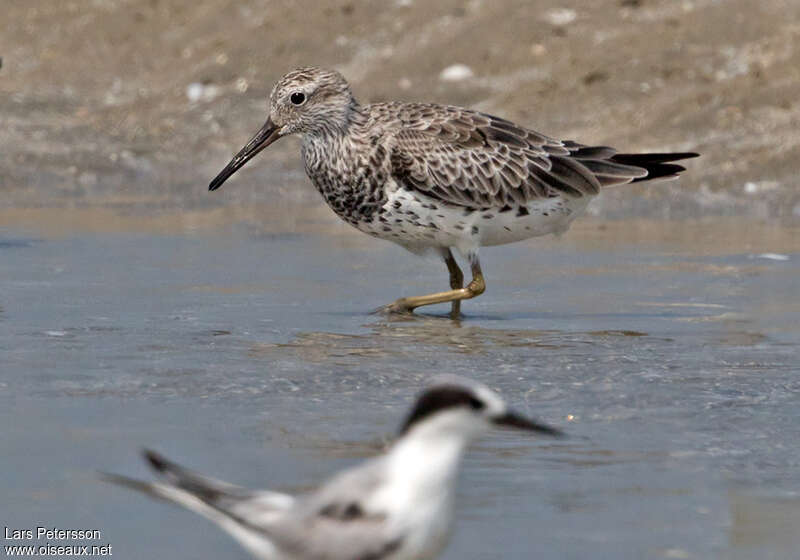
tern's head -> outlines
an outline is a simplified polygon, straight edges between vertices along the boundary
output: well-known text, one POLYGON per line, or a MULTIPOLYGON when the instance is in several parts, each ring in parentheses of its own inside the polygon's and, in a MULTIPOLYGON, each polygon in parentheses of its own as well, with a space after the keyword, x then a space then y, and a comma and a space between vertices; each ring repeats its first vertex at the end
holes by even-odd
POLYGON ((563 435, 560 430, 528 418, 510 410, 500 396, 485 386, 476 382, 453 376, 439 376, 418 398, 401 429, 401 436, 409 435, 454 436, 469 440, 478 437, 494 426, 519 429, 557 437, 563 435))
POLYGON ((312 67, 306 67, 293 70, 285 75, 275 84, 268 101, 269 115, 264 125, 211 183, 208 189, 216 190, 237 170, 259 152, 282 136, 295 133, 308 134, 322 134, 328 132, 344 131, 348 125, 351 113, 356 106, 356 102, 344 77, 336 71, 312 67))

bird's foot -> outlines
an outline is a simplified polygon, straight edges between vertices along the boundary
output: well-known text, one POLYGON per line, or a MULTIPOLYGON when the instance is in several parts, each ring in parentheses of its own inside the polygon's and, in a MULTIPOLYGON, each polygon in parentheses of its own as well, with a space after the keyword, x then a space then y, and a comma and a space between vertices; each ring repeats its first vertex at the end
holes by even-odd
POLYGON ((401 298, 392 303, 380 307, 373 312, 377 314, 396 315, 412 315, 415 306, 410 305, 406 298, 401 298))

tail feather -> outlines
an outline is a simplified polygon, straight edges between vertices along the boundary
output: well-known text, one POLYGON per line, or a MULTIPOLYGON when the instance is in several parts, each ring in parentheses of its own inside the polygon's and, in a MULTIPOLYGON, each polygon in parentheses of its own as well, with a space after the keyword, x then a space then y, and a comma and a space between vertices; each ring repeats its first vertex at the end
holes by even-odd
POLYGON ((582 160, 581 163, 591 171, 597 178, 604 177, 617 180, 617 182, 639 178, 643 178, 647 176, 647 171, 643 167, 628 165, 612 161, 608 159, 604 160, 593 160, 582 160))
POLYGON ((173 502, 174 500, 167 496, 163 491, 160 485, 146 482, 120 475, 105 472, 97 473, 101 480, 131 489, 145 494, 153 498, 160 500, 173 502))
POLYGON ((191 494, 211 505, 215 505, 223 499, 245 499, 251 495, 250 491, 240 487, 199 474, 168 460, 163 456, 152 450, 145 449, 142 454, 154 470, 170 484, 191 494))
POLYGON ((691 152, 618 154, 613 148, 603 146, 588 146, 568 140, 562 143, 570 152, 570 157, 578 161, 593 177, 601 187, 607 187, 642 181, 648 181, 656 179, 669 179, 677 177, 679 173, 686 169, 682 166, 671 162, 698 157, 699 154, 691 152))
POLYGON ((266 515, 288 509, 294 502, 294 498, 286 494, 265 490, 251 490, 196 473, 169 460, 155 451, 145 449, 142 454, 150 465, 163 480, 159 482, 146 482, 111 473, 99 473, 103 480, 133 489, 158 499, 175 502, 219 522, 219 514, 239 521, 242 515, 248 516, 254 512, 259 515, 266 515))
POLYGON ((223 513, 230 504, 250 497, 251 491, 195 473, 168 460, 154 451, 145 449, 143 455, 150 465, 162 478, 162 482, 146 482, 111 473, 100 473, 100 479, 138 491, 157 499, 174 502, 196 511, 203 509, 200 504, 223 513))
POLYGON ((284 514, 294 503, 294 497, 266 490, 252 491, 201 475, 168 460, 152 450, 144 450, 142 455, 163 480, 150 483, 115 474, 99 473, 102 480, 135 490, 157 499, 174 503, 199 514, 220 526, 256 556, 264 557, 266 551, 275 549, 268 528, 269 523, 284 514))
POLYGON ((684 166, 671 163, 671 162, 698 157, 699 154, 691 152, 677 153, 653 153, 631 154, 617 154, 611 157, 610 161, 626 165, 644 168, 647 172, 647 176, 634 178, 632 182, 647 181, 659 178, 670 178, 677 177, 679 173, 685 170, 684 166))
POLYGON ((142 493, 150 497, 158 500, 176 504, 195 512, 215 522, 221 524, 229 517, 226 513, 197 495, 167 483, 142 481, 116 474, 100 472, 99 475, 101 480, 125 487, 142 493))
POLYGON ((150 483, 110 473, 99 473, 102 480, 141 492, 153 498, 178 505, 196 513, 215 523, 227 532, 255 555, 259 554, 264 548, 272 546, 266 534, 260 529, 241 516, 231 511, 227 511, 195 494, 166 482, 158 482, 150 483))

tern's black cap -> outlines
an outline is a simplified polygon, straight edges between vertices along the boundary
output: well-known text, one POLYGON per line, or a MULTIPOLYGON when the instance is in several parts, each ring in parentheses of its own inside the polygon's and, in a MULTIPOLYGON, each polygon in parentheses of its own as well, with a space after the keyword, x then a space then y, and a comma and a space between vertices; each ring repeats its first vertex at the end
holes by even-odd
POLYGON ((405 433, 415 424, 440 411, 453 408, 462 407, 478 410, 485 408, 485 403, 474 394, 470 389, 454 385, 439 385, 426 390, 417 400, 413 408, 404 423, 400 431, 401 435, 405 433))

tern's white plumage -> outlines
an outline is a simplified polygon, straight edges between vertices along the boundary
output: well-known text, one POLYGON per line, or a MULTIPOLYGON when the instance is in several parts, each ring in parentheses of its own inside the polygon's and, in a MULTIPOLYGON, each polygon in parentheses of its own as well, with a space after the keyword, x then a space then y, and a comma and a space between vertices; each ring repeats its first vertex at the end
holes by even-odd
POLYGON ((433 559, 441 553, 449 539, 453 516, 453 506, 459 462, 467 446, 494 425, 513 427, 555 436, 560 435, 558 430, 510 412, 500 397, 485 386, 471 381, 448 376, 440 378, 420 395, 403 425, 398 439, 386 453, 336 475, 314 492, 296 497, 269 491, 252 491, 200 475, 179 466, 150 451, 145 452, 146 458, 163 480, 151 484, 116 475, 104 475, 106 479, 183 506, 210 519, 228 532, 256 557, 266 560, 390 560, 433 559))

